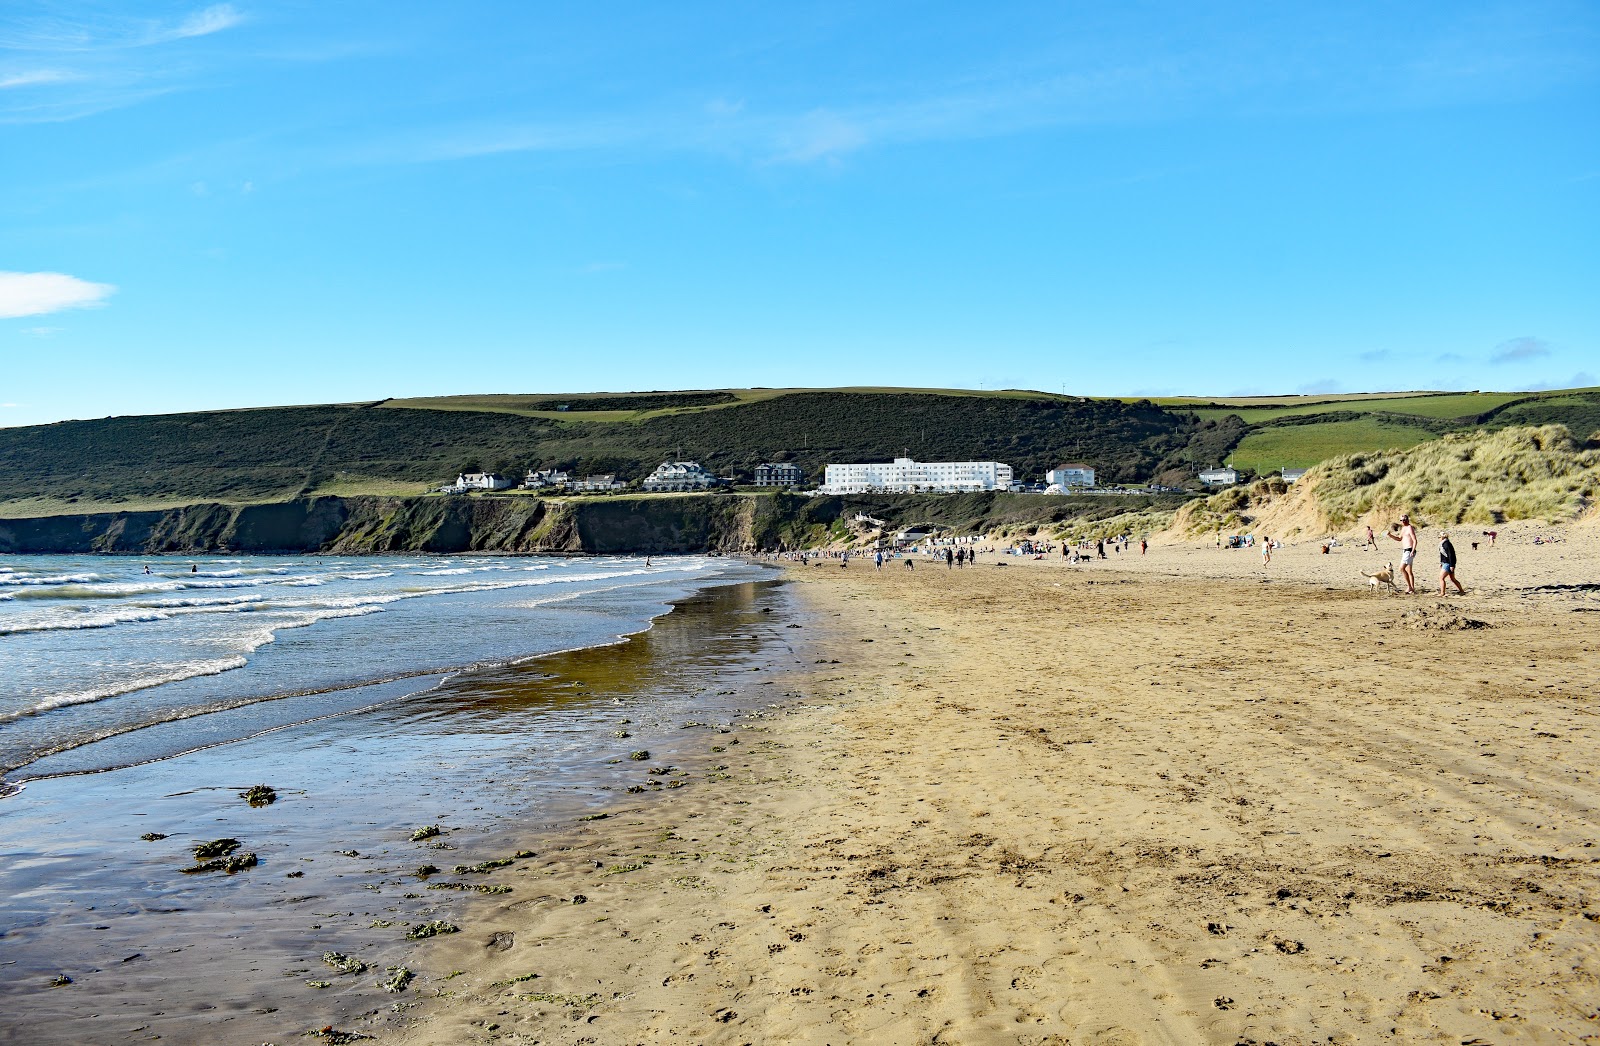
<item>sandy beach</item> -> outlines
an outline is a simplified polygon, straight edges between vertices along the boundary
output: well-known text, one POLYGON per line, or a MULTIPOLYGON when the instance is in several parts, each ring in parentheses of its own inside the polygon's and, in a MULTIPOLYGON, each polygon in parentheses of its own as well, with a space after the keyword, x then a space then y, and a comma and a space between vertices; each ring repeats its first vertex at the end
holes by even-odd
MULTIPOLYGON (((964 569, 816 565, 788 571, 805 612, 790 632, 796 670, 779 679, 789 703, 702 739, 698 762, 679 757, 677 790, 620 796, 604 817, 539 835, 536 858, 494 874, 515 892, 464 912, 461 932, 419 947, 415 1007, 379 1032, 393 1042, 1220 1043, 1557 1043, 1600 1039, 1596 698, 1600 562, 1583 527, 1548 547, 1503 528, 1497 548, 1473 554, 1458 535, 1466 598, 1374 596, 1353 572, 1372 558, 1306 544, 1283 549, 1264 571, 1257 552, 1165 545, 1077 568, 1015 559, 964 569)), ((1438 581, 1426 533, 1418 580, 1438 581)), ((660 779, 658 762, 637 763, 638 784, 660 779)))

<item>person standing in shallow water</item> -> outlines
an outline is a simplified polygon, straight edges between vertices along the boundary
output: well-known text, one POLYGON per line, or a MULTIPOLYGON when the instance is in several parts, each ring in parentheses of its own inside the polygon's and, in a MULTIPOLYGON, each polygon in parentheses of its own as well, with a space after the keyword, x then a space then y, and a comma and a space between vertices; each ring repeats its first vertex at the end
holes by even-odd
POLYGON ((1440 585, 1440 595, 1444 596, 1447 592, 1446 586, 1447 582, 1455 585, 1459 594, 1465 594, 1464 589, 1455 574, 1457 558, 1456 551, 1447 533, 1442 533, 1440 541, 1440 560, 1441 564, 1440 585))

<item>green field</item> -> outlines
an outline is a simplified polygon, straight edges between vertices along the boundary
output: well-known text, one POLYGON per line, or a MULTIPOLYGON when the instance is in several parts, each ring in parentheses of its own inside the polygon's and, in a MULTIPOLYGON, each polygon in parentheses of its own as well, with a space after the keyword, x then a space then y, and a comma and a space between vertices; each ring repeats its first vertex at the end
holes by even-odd
POLYGON ((1478 415, 1516 401, 1530 399, 1530 393, 1485 393, 1475 392, 1444 395, 1395 397, 1353 397, 1337 401, 1319 399, 1301 404, 1288 404, 1272 406, 1227 406, 1194 408, 1193 412, 1204 418, 1221 418, 1233 413, 1249 424, 1256 424, 1281 417, 1302 416, 1349 411, 1390 413, 1445 420, 1478 415))
POLYGON ((1257 429, 1248 433, 1233 452, 1232 460, 1235 467, 1265 474, 1284 468, 1309 467, 1321 461, 1338 455, 1365 451, 1406 448, 1435 437, 1429 429, 1388 422, 1373 418, 1257 429))

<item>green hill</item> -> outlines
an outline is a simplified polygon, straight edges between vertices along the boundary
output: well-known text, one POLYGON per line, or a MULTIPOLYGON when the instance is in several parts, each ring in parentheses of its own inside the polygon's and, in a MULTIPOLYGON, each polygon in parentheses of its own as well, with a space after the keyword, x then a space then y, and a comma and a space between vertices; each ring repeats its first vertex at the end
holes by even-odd
POLYGON ((598 394, 579 396, 465 397, 112 418, 0 429, 0 510, 11 516, 83 511, 103 507, 155 507, 209 501, 241 504, 316 494, 416 493, 471 464, 517 476, 529 466, 557 466, 639 480, 667 457, 690 457, 721 473, 741 473, 768 459, 795 461, 817 480, 828 461, 881 460, 906 452, 926 460, 994 459, 1010 463, 1021 477, 1035 478, 1065 459, 1090 461, 1106 482, 1135 481, 1192 462, 1216 461, 1244 431, 1239 421, 1173 413, 1145 401, 1091 400, 1024 392, 973 394, 895 390, 742 390, 704 393, 598 394))

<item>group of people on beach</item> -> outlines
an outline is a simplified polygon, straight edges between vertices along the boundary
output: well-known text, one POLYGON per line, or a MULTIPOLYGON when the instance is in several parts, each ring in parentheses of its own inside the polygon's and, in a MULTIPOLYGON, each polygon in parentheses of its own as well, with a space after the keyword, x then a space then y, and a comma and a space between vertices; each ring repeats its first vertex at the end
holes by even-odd
MULTIPOLYGON (((1387 536, 1401 544, 1401 559, 1400 572, 1406 583, 1408 594, 1416 594, 1416 583, 1414 573, 1414 562, 1419 549, 1419 534, 1409 515, 1402 514, 1398 524, 1387 532, 1387 536)), ((1456 577, 1457 554, 1448 532, 1441 532, 1439 549, 1440 563, 1439 595, 1447 595, 1447 585, 1453 584, 1459 594, 1465 594, 1464 588, 1456 577)), ((1367 529, 1369 541, 1376 546, 1370 525, 1367 529)))

